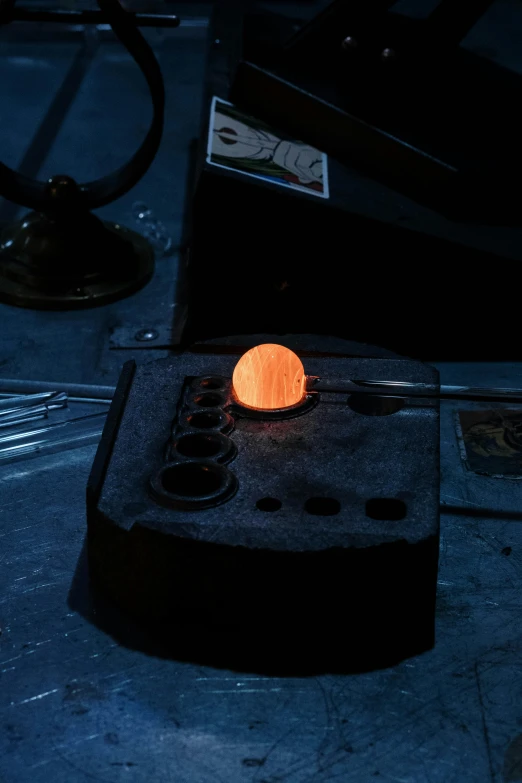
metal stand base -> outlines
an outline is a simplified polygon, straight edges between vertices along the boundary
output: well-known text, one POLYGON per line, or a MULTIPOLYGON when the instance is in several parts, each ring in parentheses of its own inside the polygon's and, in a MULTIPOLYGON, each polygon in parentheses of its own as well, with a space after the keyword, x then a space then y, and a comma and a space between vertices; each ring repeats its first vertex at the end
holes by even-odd
POLYGON ((6 226, 0 236, 0 300, 15 306, 51 310, 64 310, 85 308, 108 303, 125 297, 139 290, 151 279, 154 269, 154 253, 147 240, 137 233, 117 224, 101 220, 88 211, 65 218, 56 218, 32 211, 17 223, 6 226))

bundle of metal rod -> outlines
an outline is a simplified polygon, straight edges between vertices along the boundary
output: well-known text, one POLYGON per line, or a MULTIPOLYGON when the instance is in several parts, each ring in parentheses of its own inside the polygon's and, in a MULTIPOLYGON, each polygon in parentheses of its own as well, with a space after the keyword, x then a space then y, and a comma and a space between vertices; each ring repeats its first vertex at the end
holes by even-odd
POLYGON ((18 396, 10 395, 4 399, 0 399, 0 417, 6 415, 10 414, 21 409, 27 409, 36 406, 43 406, 48 410, 66 407, 68 399, 67 393, 60 391, 45 391, 32 394, 26 394, 18 396))
POLYGON ((65 392, 68 396, 68 402, 101 403, 110 404, 116 387, 85 384, 77 384, 56 382, 38 381, 33 381, 14 379, 0 379, 0 398, 5 398, 15 395, 31 395, 40 392, 65 392))
POLYGON ((97 442, 101 436, 106 419, 106 412, 70 419, 53 423, 37 423, 23 429, 0 435, 0 462, 6 462, 17 459, 40 455, 91 444, 97 442))
POLYGON ((68 399, 66 392, 45 392, 20 396, 13 396, 0 400, 0 428, 4 429, 9 427, 9 430, 19 425, 28 424, 37 419, 47 418, 49 411, 56 409, 62 409, 67 407, 68 399))

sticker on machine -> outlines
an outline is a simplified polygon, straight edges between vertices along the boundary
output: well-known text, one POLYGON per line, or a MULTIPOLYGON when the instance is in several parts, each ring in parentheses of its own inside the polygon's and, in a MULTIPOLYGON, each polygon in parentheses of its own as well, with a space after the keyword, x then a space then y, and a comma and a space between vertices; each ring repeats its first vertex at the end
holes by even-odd
POLYGON ((522 414, 520 410, 499 409, 495 410, 459 410, 456 415, 456 430, 461 456, 468 470, 495 478, 522 479, 522 414))
POLYGON ((218 97, 212 99, 209 135, 207 150, 207 162, 218 167, 234 171, 293 190, 307 193, 323 198, 329 198, 327 155, 301 141, 288 138, 265 123, 255 118, 218 97))

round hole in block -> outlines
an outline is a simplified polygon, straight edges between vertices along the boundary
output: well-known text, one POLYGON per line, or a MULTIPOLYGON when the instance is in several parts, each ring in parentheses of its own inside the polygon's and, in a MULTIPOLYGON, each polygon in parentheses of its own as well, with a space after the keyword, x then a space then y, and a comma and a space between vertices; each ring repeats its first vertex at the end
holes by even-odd
POLYGON ((212 391, 222 390, 224 388, 224 384, 223 380, 217 377, 206 377, 208 378, 203 378, 198 381, 197 385, 207 390, 212 391))
POLYGON ((256 502, 256 506, 260 511, 269 512, 274 512, 279 510, 282 506, 282 502, 278 499, 270 497, 265 497, 260 499, 256 502))
POLYGON ((399 521, 405 518, 407 513, 407 506, 403 501, 395 498, 374 498, 367 501, 366 506, 366 515, 373 519, 381 521, 399 521))
POLYGON ((205 393, 198 395, 194 398, 194 403, 199 406, 209 408, 216 407, 220 407, 224 405, 225 401, 222 395, 215 392, 205 392, 205 393))
POLYGON ((176 450, 184 456, 191 458, 211 458, 216 456, 222 451, 223 447, 222 439, 216 434, 210 434, 196 433, 182 436, 176 443, 176 450))
POLYGON ((399 411, 404 407, 405 401, 403 398, 354 393, 348 396, 347 404, 353 411, 362 415, 373 416, 384 416, 393 414, 399 411))
POLYGON ((224 466, 215 461, 187 459, 182 461, 167 464, 151 475, 149 486, 152 498, 161 505, 186 510, 205 509, 226 502, 232 498, 237 490, 238 484, 236 476, 224 466))
POLYGON ((222 418, 217 411, 203 411, 192 414, 189 418, 189 422, 191 426, 197 429, 210 429, 218 427, 222 424, 222 418))
POLYGON ((187 463, 180 462, 165 469, 161 476, 161 482, 164 490, 172 495, 189 498, 207 497, 218 493, 224 486, 224 475, 220 467, 195 462, 187 463))
POLYGON ((341 505, 339 501, 333 498, 325 497, 312 497, 307 500, 305 504, 305 511, 311 515, 324 516, 332 516, 338 514, 341 509, 341 505))

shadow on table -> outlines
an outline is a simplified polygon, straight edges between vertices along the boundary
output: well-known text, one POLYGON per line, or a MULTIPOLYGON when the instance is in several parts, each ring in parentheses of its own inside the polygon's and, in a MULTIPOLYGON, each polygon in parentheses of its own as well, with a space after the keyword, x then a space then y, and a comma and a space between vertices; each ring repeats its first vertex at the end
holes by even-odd
POLYGON ((69 607, 110 636, 120 645, 152 656, 219 668, 276 676, 302 677, 328 673, 358 673, 392 666, 409 657, 419 654, 433 647, 433 635, 427 623, 427 632, 423 635, 413 628, 411 635, 389 627, 383 635, 382 628, 374 628, 369 617, 367 639, 350 638, 350 619, 348 610, 336 629, 324 626, 319 630, 315 627, 267 627, 263 624, 256 628, 245 631, 238 626, 208 625, 197 623, 186 617, 175 624, 171 623, 161 626, 138 622, 99 594, 90 583, 86 543, 84 543, 68 597, 69 607), (385 648, 381 642, 386 639, 385 648))

